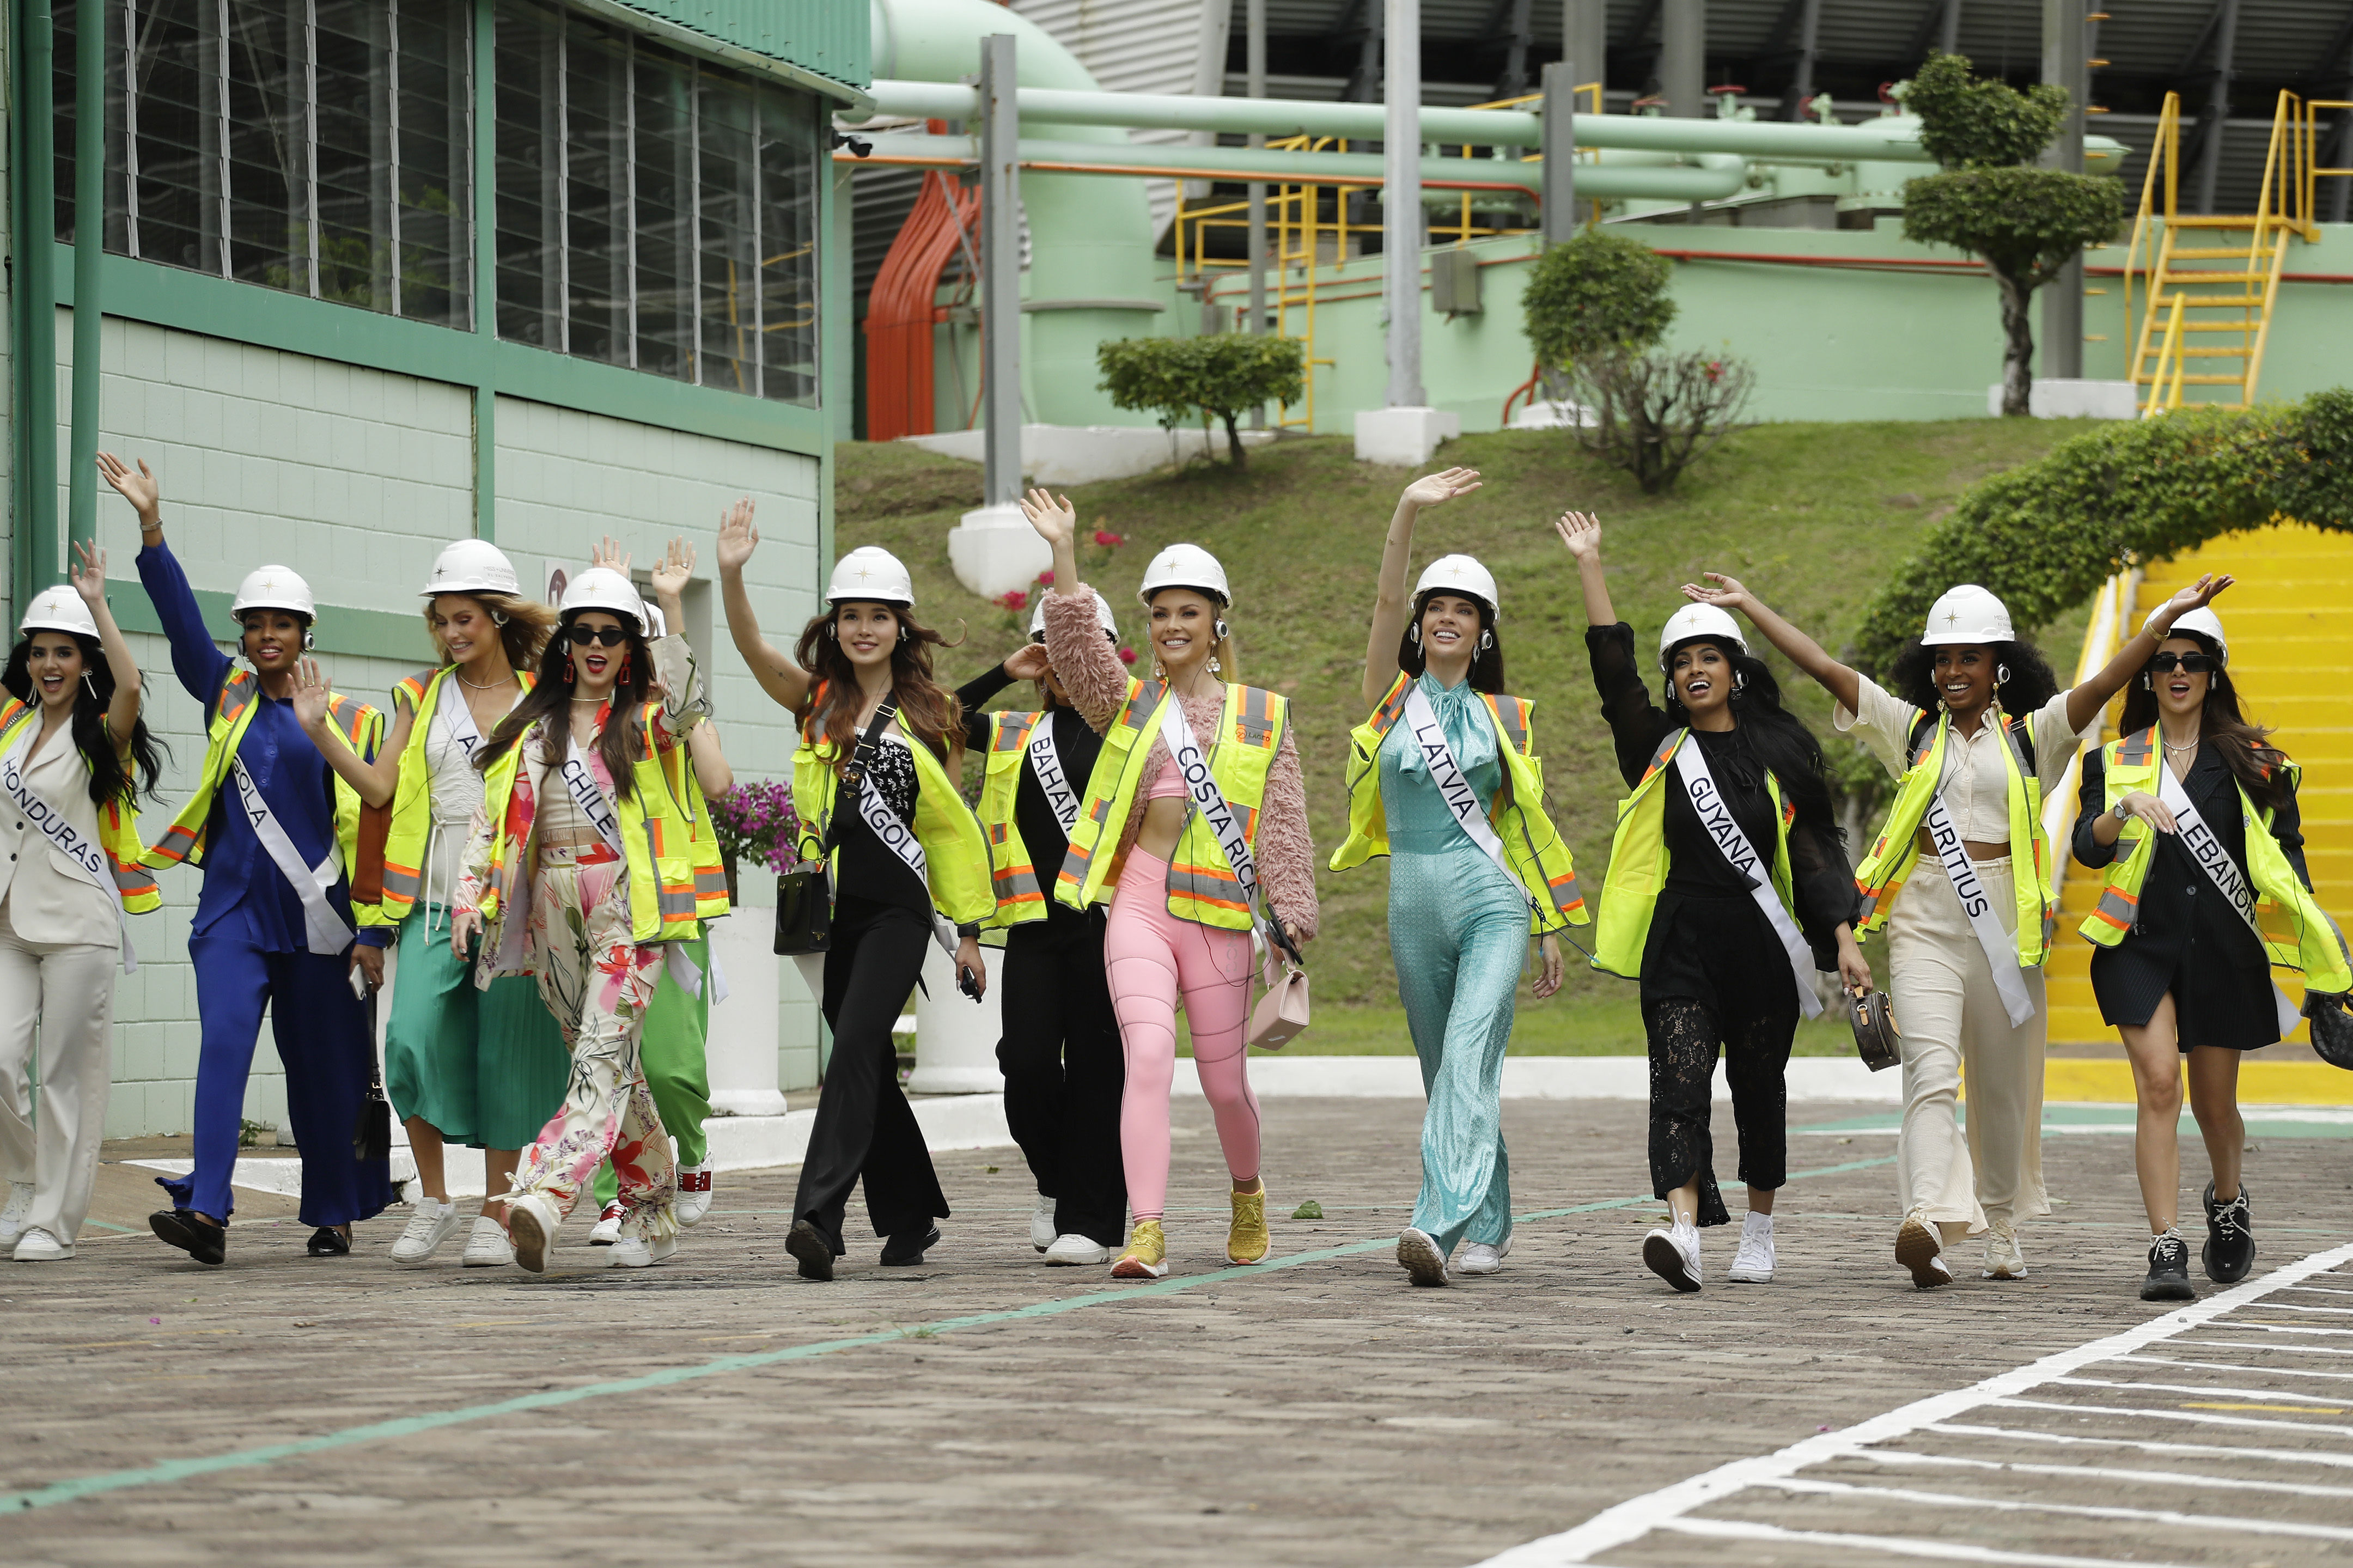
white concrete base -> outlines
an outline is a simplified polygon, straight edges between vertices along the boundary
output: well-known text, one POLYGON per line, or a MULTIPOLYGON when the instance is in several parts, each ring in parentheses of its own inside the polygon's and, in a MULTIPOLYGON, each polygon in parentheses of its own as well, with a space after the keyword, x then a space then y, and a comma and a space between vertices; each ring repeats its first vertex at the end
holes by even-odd
MULTIPOLYGON (((712 1006, 706 1050, 713 1118, 779 1117, 786 1112, 786 1101, 776 1087, 780 961, 773 951, 773 917, 767 909, 748 909, 706 926, 712 965, 725 976, 728 996, 712 1006)), ((757 868, 745 868, 744 876, 761 875, 757 868)))
POLYGON ((934 943, 928 949, 923 973, 923 985, 915 998, 916 1065, 905 1087, 910 1094, 1000 1094, 1005 1084, 995 1056, 1002 1031, 1000 1005, 1003 950, 985 950, 990 982, 978 1004, 957 990, 951 958, 934 943))
POLYGON ((1599 423, 1599 415, 1593 410, 1568 400, 1549 401, 1538 400, 1525 405, 1513 417, 1507 428, 1517 430, 1565 428, 1574 426, 1590 427, 1599 423))
MULTIPOLYGON (((1222 426, 1206 432, 1195 426, 1166 431, 1154 427, 1025 424, 1022 429, 1022 468, 1028 479, 1043 486, 1074 485, 1141 475, 1210 454, 1221 458, 1228 455, 1228 443, 1222 426)), ((901 437, 930 452, 976 463, 985 461, 984 431, 971 430, 901 437)), ((1273 442, 1275 431, 1242 431, 1245 450, 1273 442)))
MULTIPOLYGON (((2030 384, 2030 415, 2041 418, 2084 418, 2127 420, 2139 416, 2136 391, 2131 382, 2064 378, 2039 378, 2030 384)), ((1988 415, 1999 417, 2002 411, 2002 385, 1998 382, 1988 388, 1988 415)))
POLYGON ((960 583, 971 593, 992 599, 1013 591, 1034 591, 1039 576, 1052 570, 1051 549, 1034 530, 1016 504, 1008 503, 965 511, 948 540, 952 565, 960 583))
POLYGON ((1356 459, 1396 467, 1420 467, 1428 462, 1440 442, 1461 435, 1461 416, 1454 412, 1428 407, 1395 407, 1358 411, 1355 417, 1356 459))

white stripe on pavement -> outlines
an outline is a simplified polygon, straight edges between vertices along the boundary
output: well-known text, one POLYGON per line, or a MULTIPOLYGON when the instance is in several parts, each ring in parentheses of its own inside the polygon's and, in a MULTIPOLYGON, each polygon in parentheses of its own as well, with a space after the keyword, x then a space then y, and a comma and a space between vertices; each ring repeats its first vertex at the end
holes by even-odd
MULTIPOLYGON (((2091 1478, 2171 1487, 2271 1492, 2318 1498, 2353 1499, 2353 1487, 2221 1478, 2184 1471, 2144 1470, 2103 1467, 2036 1464, 2012 1460, 1989 1460, 1950 1455, 1867 1449, 1854 1457, 1890 1468, 1939 1468, 2040 1475, 2066 1479, 2091 1478)), ((2192 1449, 2202 1458, 2211 1458, 2216 1450, 2192 1449)))
MULTIPOLYGON (((1948 1541, 1784 1529, 1771 1525, 1724 1521, 1675 1518, 1662 1521, 1660 1528, 1695 1536, 1843 1548, 1933 1559, 2035 1568, 2115 1568, 2112 1560, 1995 1550, 1948 1541)), ((2186 1568, 2180 1564, 2155 1563, 2140 1564, 2138 1568, 2186 1568)))
POLYGON ((2310 1450, 2283 1450, 2223 1447, 2211 1444, 2171 1443, 2159 1440, 2072 1435, 1960 1423, 1936 1423, 1922 1429, 1940 1434, 1996 1438, 2008 1442, 2029 1442, 2067 1446, 2127 1447, 2146 1452, 2178 1455, 2213 1459, 2233 1459, 2309 1464, 2353 1469, 2353 1455, 2310 1450))
POLYGON ((2087 1505, 1965 1496, 1898 1487, 1861 1486, 1829 1480, 1785 1479, 1768 1483, 1770 1489, 1810 1495, 1890 1499, 1930 1506, 2005 1513, 2035 1512, 2082 1518, 2137 1521, 2182 1528, 2216 1529, 2243 1533, 2353 1542, 2353 1528, 2269 1521, 2233 1516, 2189 1514, 2169 1510, 2147 1510, 2111 1505, 2087 1505))

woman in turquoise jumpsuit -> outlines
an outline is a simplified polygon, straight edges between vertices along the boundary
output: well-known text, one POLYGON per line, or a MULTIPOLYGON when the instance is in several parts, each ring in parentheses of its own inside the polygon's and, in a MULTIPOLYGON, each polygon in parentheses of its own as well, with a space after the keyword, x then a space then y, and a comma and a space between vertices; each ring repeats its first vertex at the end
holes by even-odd
POLYGON ((1542 778, 1529 728, 1530 703, 1504 694, 1496 586, 1491 574, 1469 555, 1446 555, 1430 564, 1409 599, 1404 582, 1418 511, 1479 488, 1475 470, 1455 469, 1417 480, 1404 491, 1387 536, 1363 687, 1373 713, 1353 734, 1349 783, 1350 834, 1331 864, 1342 871, 1380 853, 1392 856, 1388 921, 1393 961, 1429 1102, 1421 1139, 1422 1181, 1411 1224, 1400 1237, 1398 1258, 1416 1284, 1446 1284, 1453 1248, 1468 1240, 1451 1272, 1495 1273, 1511 1245, 1508 1159, 1500 1131, 1500 1074, 1530 934, 1540 935, 1543 962, 1533 994, 1547 998, 1562 982, 1558 931, 1587 920, 1567 851, 1543 812, 1542 778))

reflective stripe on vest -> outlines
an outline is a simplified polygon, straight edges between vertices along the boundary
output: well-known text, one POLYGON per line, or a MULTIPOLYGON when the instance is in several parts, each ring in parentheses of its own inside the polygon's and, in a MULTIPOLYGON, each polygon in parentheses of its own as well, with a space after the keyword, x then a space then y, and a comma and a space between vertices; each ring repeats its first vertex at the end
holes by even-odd
POLYGON ((1018 828, 1015 807, 1030 738, 1044 715, 1040 712, 999 712, 989 715, 992 731, 977 812, 990 849, 993 890, 997 907, 993 925, 1008 926, 1045 918, 1046 895, 1036 872, 1033 858, 1018 828))

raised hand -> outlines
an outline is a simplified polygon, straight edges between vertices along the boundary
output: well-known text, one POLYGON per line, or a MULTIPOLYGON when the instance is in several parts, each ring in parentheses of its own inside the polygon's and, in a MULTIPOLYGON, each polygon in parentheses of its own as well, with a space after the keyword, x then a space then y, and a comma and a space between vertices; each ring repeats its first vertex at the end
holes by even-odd
POLYGON ((2179 616, 2192 610, 2204 607, 2236 581, 2232 575, 2207 574, 2169 598, 2152 619, 2151 628, 2161 639, 2168 635, 2179 616))
POLYGON ((1025 516, 1039 534, 1051 545, 1069 545, 1074 541, 1076 525, 1075 510, 1064 497, 1058 501, 1043 488, 1034 488, 1018 502, 1025 516))
POLYGON ((1401 499, 1418 508, 1436 506, 1482 487, 1478 471, 1472 468, 1457 467, 1438 473, 1419 478, 1405 488, 1401 499))
POLYGON ((1602 529, 1598 515, 1566 510, 1555 522, 1556 532, 1573 557, 1581 563, 1599 559, 1602 529))
POLYGON ((747 497, 740 499, 723 514, 716 547, 716 561, 721 571, 727 574, 739 573, 756 549, 760 537, 754 521, 754 503, 747 497))
POLYGON ((1046 648, 1042 644, 1028 643, 1006 658, 1002 667, 1006 674, 1017 679, 1039 679, 1049 673, 1052 667, 1046 648))
POLYGON ((305 658, 299 660, 292 677, 291 700, 298 720, 307 731, 314 731, 323 724, 327 715, 331 687, 315 658, 305 658))
POLYGON ((134 507, 143 522, 151 522, 159 516, 160 487, 143 459, 138 461, 138 471, 134 474, 116 455, 102 451, 97 454, 96 461, 101 477, 134 507))
POLYGON ((691 543, 681 535, 670 541, 660 562, 650 572, 651 585, 657 596, 665 600, 676 598, 693 575, 696 553, 691 543))
POLYGON ((75 549, 81 560, 80 569, 70 574, 70 579, 77 592, 94 611, 103 605, 105 593, 105 552, 79 541, 75 541, 75 549))
POLYGON ((1704 587, 1690 584, 1682 584, 1682 592, 1693 602, 1712 605, 1722 608, 1747 611, 1752 602, 1744 585, 1737 580, 1725 574, 1710 573, 1704 574, 1715 587, 1704 587))
POLYGON ((591 567, 608 567, 627 576, 629 571, 631 553, 622 550, 618 542, 608 535, 593 550, 591 567))

